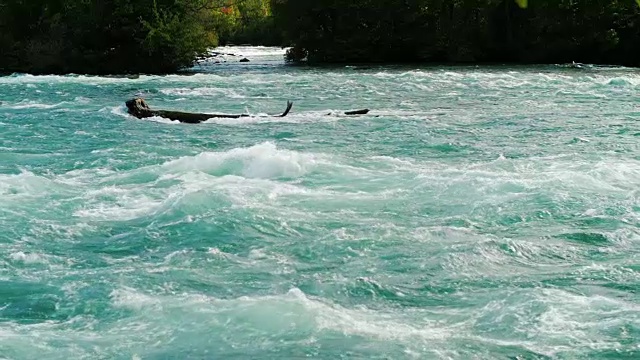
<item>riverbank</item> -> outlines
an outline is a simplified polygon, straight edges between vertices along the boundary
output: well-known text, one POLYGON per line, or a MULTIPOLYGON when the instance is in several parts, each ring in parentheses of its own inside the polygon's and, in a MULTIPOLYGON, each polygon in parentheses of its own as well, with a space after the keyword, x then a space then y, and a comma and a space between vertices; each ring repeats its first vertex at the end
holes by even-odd
POLYGON ((394 2, 324 3, 320 5, 313 3, 301 3, 291 0, 278 1, 273 9, 277 25, 286 34, 285 39, 293 46, 287 57, 293 62, 306 61, 314 64, 367 62, 394 63, 398 62, 459 63, 493 63, 558 64, 575 62, 595 64, 610 64, 636 67, 640 65, 640 56, 635 47, 640 39, 640 7, 633 1, 604 3, 584 0, 562 3, 550 1, 532 1, 523 9, 511 0, 502 1, 448 2, 424 0, 401 4, 394 2))

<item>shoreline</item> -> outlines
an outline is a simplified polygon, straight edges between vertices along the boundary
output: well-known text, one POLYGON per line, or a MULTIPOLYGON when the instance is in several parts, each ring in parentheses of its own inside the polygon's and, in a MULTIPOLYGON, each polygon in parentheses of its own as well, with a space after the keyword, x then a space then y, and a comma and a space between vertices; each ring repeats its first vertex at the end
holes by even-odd
MULTIPOLYGON (((529 67, 554 67, 560 69, 582 71, 601 69, 619 69, 638 70, 640 67, 629 66, 620 64, 602 63, 550 63, 506 62, 416 62, 412 61, 402 62, 338 62, 322 63, 288 62, 283 59, 282 66, 294 68, 328 69, 351 68, 355 71, 359 71, 385 67, 398 68, 404 68, 408 67, 429 69, 442 68, 506 68, 529 67)), ((174 72, 139 72, 105 73, 53 72, 25 72, 0 70, 0 77, 39 76, 54 76, 77 77, 81 76, 92 77, 137 79, 142 76, 192 76, 209 72, 196 71, 201 64, 194 64, 193 68, 185 69, 174 72)), ((199 63, 218 58, 213 56, 198 60, 199 63)), ((227 65, 237 62, 223 62, 227 65)), ((242 55, 231 55, 237 57, 242 55)), ((248 65, 244 62, 243 66, 248 65)))

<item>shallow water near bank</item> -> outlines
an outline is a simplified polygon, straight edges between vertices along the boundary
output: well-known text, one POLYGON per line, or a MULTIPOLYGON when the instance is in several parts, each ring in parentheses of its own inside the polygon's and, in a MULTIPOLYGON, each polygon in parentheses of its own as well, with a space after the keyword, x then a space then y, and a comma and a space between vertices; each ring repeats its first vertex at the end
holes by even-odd
POLYGON ((456 67, 384 66, 315 68, 284 66, 281 49, 245 47, 215 49, 225 54, 199 63, 189 75, 123 77, 11 75, 0 80, 0 358, 13 359, 278 359, 311 357, 325 359, 630 359, 640 357, 640 122, 640 73, 637 69, 602 67, 572 69, 562 66, 456 67), (179 124, 160 117, 142 121, 128 116, 123 102, 135 96, 143 96, 152 107, 197 112, 251 113, 257 116, 239 119, 212 119, 201 125, 179 124), (258 116, 282 112, 288 99, 295 103, 291 114, 283 119, 258 116), (348 117, 341 111, 369 107, 368 115, 348 117))

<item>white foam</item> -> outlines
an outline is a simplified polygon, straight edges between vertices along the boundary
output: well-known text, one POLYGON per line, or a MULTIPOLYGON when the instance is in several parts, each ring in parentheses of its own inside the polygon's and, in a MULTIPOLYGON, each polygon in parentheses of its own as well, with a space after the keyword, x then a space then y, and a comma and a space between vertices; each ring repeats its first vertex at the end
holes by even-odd
POLYGON ((62 192, 68 190, 59 182, 46 177, 37 175, 27 170, 21 170, 21 174, 9 175, 0 174, 0 194, 7 196, 34 196, 43 194, 47 194, 53 191, 62 192))
POLYGON ((399 316, 395 313, 387 313, 362 309, 355 310, 309 298, 299 289, 294 288, 282 295, 244 297, 228 300, 222 300, 201 295, 184 295, 171 298, 167 297, 146 295, 129 288, 122 288, 112 292, 111 297, 113 305, 157 316, 156 311, 171 312, 178 311, 190 317, 199 317, 203 321, 221 324, 214 319, 228 319, 238 318, 243 320, 246 326, 268 329, 281 326, 294 327, 300 330, 307 329, 317 333, 327 331, 339 332, 346 335, 371 337, 382 340, 398 340, 408 342, 418 340, 425 342, 432 340, 446 340, 454 335, 455 327, 444 326, 435 321, 422 319, 420 327, 411 321, 411 316, 399 316))
POLYGON ((612 298, 596 295, 592 296, 577 294, 558 289, 542 289, 538 296, 538 300, 546 305, 547 309, 540 317, 536 331, 546 337, 560 338, 567 342, 571 339, 572 343, 566 345, 592 347, 594 343, 593 332, 604 325, 602 316, 606 315, 610 320, 606 327, 612 327, 619 326, 629 322, 636 322, 640 320, 637 315, 629 318, 630 314, 640 314, 640 307, 636 304, 619 299, 612 298))
POLYGON ((112 114, 127 118, 132 118, 134 117, 127 113, 126 106, 127 105, 122 104, 121 105, 109 108, 105 108, 100 110, 102 111, 109 110, 112 114))
POLYGON ((202 84, 207 83, 215 84, 229 79, 220 75, 197 73, 199 74, 177 75, 167 75, 163 76, 153 75, 141 75, 133 78, 125 77, 112 77, 79 75, 43 75, 17 74, 9 76, 0 77, 0 84, 36 84, 40 83, 49 84, 58 84, 65 83, 80 84, 90 86, 96 86, 106 84, 117 84, 144 83, 152 81, 162 83, 166 83, 185 82, 202 84))
MULTIPOLYGON (((258 208, 274 207, 264 202, 268 199, 272 202, 282 197, 294 196, 310 196, 312 192, 302 187, 270 179, 286 177, 293 178, 301 176, 316 165, 315 155, 279 149, 269 142, 249 148, 242 148, 216 153, 204 153, 122 173, 104 173, 108 176, 82 172, 70 177, 81 187, 89 186, 96 189, 82 191, 82 206, 74 210, 74 216, 94 221, 123 221, 148 216, 156 216, 177 207, 193 207, 196 215, 203 197, 222 197, 233 204, 258 208), (100 184, 116 182, 117 186, 100 186, 100 184), (141 182, 137 180, 129 183, 129 178, 145 179, 141 182)), ((300 219, 305 214, 297 214, 300 219)), ((298 210, 290 209, 292 213, 298 210)))
POLYGON ((129 309, 138 310, 151 307, 157 307, 161 304, 160 300, 154 297, 140 293, 131 288, 121 288, 111 291, 110 296, 111 300, 115 306, 129 309))
POLYGON ((177 96, 200 97, 214 96, 218 97, 222 95, 232 99, 241 99, 246 98, 246 96, 238 93, 236 90, 229 88, 203 87, 199 87, 195 88, 170 88, 160 89, 160 92, 166 95, 177 96))
POLYGON ((19 262, 26 264, 47 264, 48 262, 45 255, 34 253, 25 253, 21 251, 17 252, 11 253, 9 257, 14 261, 19 262))
POLYGON ((181 122, 177 120, 172 120, 167 118, 156 116, 152 116, 154 117, 145 118, 142 120, 147 121, 155 122, 159 123, 176 125, 181 124, 181 122))
POLYGON ((214 124, 231 126, 238 125, 260 124, 267 123, 296 123, 300 124, 304 123, 327 122, 333 122, 341 119, 334 116, 325 116, 330 111, 316 112, 303 112, 305 113, 295 112, 284 117, 276 117, 265 114, 254 114, 251 116, 234 119, 228 118, 212 118, 203 123, 208 124, 214 124))
POLYGON ((212 52, 216 52, 228 54, 234 54, 240 56, 244 56, 248 57, 253 56, 283 56, 289 48, 270 47, 260 46, 222 46, 212 49, 212 52))
POLYGON ((58 107, 66 103, 67 102, 62 102, 54 104, 45 104, 34 101, 23 101, 19 103, 8 107, 8 108, 13 109, 50 109, 58 107))
POLYGON ((163 168, 172 171, 182 171, 197 170, 206 172, 227 169, 226 174, 236 174, 248 178, 298 177, 304 175, 309 169, 314 167, 318 161, 315 155, 286 150, 278 149, 274 143, 267 142, 247 148, 238 148, 223 152, 204 152, 198 155, 182 158, 163 164, 163 168))
POLYGON ((608 93, 620 88, 630 88, 640 86, 640 76, 636 73, 629 71, 614 77, 608 74, 586 73, 576 73, 572 74, 560 73, 536 73, 525 71, 510 73, 480 68, 478 69, 467 69, 463 72, 451 71, 444 71, 440 69, 419 69, 401 72, 390 70, 384 70, 370 76, 385 81, 389 79, 403 78, 402 87, 416 87, 424 91, 440 93, 444 90, 451 92, 452 88, 457 89, 466 89, 470 87, 477 87, 485 91, 492 91, 488 95, 498 95, 504 93, 504 89, 516 89, 525 87, 531 91, 566 91, 566 89, 575 89, 568 96, 582 96, 587 95, 600 98, 606 98, 608 93))
MULTIPOLYGON (((216 198, 223 197, 224 201, 217 199, 214 203, 261 208, 282 211, 275 202, 292 197, 307 196, 319 197, 326 196, 339 197, 343 195, 322 189, 310 190, 295 184, 283 182, 284 178, 291 180, 301 177, 320 166, 335 167, 334 159, 321 154, 304 153, 278 148, 273 143, 268 142, 245 148, 237 148, 220 152, 204 152, 194 156, 188 156, 158 164, 125 171, 118 171, 108 168, 77 170, 53 176, 54 181, 40 178, 28 173, 11 177, 27 176, 30 184, 31 179, 51 181, 52 188, 47 190, 45 186, 37 186, 38 190, 48 194, 66 192, 81 202, 72 210, 72 214, 83 221, 125 221, 143 217, 159 215, 178 207, 196 207, 191 210, 197 216, 203 198, 216 198)), ((4 181, 0 186, 5 185, 7 193, 15 193, 16 182, 25 183, 24 179, 14 181, 4 181)), ((293 214, 300 211, 292 208, 286 211, 293 214)), ((301 211, 296 216, 303 219, 306 214, 301 211)), ((29 194, 33 191, 25 188, 21 193, 29 194)), ((359 197, 368 195, 355 193, 348 195, 359 197)))
POLYGON ((144 187, 130 187, 126 188, 111 186, 86 192, 82 197, 85 199, 81 208, 74 211, 73 215, 82 218, 96 220, 123 221, 150 215, 170 205, 174 200, 171 195, 166 198, 160 198, 161 194, 154 195, 145 191, 144 187))
POLYGON ((415 165, 411 160, 405 159, 401 159, 393 157, 387 156, 372 156, 371 159, 377 161, 382 161, 388 163, 392 165, 399 166, 405 168, 410 167, 414 167, 415 165))

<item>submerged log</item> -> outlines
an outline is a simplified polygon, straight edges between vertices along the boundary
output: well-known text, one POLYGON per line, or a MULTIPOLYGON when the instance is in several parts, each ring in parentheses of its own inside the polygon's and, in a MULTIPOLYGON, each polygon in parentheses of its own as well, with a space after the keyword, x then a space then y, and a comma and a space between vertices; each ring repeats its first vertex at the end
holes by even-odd
MULTIPOLYGON (((178 111, 158 110, 152 110, 142 98, 134 98, 125 103, 130 114, 140 119, 157 116, 184 123, 189 123, 193 124, 200 123, 212 118, 231 118, 235 119, 245 117, 249 117, 252 115, 246 114, 217 114, 195 113, 182 112, 178 111)), ((276 117, 285 117, 291 110, 293 103, 288 100, 286 109, 281 115, 270 115, 276 117)))
POLYGON ((346 110, 345 115, 364 115, 368 113, 369 111, 369 109, 360 109, 362 110, 357 110, 347 111, 346 110))
MULTIPOLYGON (((370 110, 368 109, 362 109, 358 110, 345 111, 344 114, 345 115, 363 115, 368 114, 370 110)), ((325 115, 329 116, 333 114, 332 113, 328 113, 325 115)))

